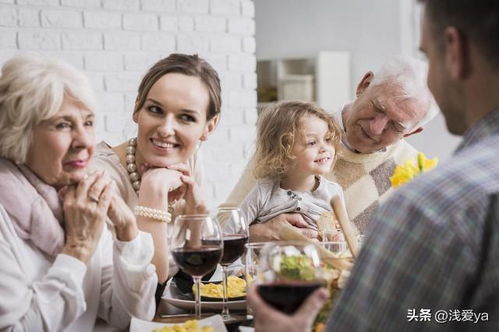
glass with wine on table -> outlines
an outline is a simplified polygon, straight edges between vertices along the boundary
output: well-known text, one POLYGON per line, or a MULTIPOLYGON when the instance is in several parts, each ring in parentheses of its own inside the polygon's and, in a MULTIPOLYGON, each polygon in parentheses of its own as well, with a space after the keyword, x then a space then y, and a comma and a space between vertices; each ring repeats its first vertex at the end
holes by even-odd
POLYGON ((195 314, 197 319, 201 319, 200 286, 201 278, 215 269, 222 256, 223 246, 223 241, 220 226, 209 215, 181 215, 176 218, 173 227, 170 240, 171 251, 175 263, 186 273, 192 276, 195 284, 195 314))
POLYGON ((235 207, 226 207, 222 208, 218 208, 216 218, 221 227, 223 235, 223 254, 220 263, 222 267, 223 277, 223 307, 221 315, 225 322, 234 318, 230 316, 227 300, 228 301, 227 283, 228 271, 228 266, 241 257, 245 250, 245 245, 248 241, 249 234, 248 231, 248 226, 239 209, 235 207))
POLYGON ((294 313, 301 305, 307 297, 317 289, 325 285, 321 267, 321 262, 319 254, 315 246, 307 242, 293 241, 287 241, 285 242, 279 242, 269 243, 261 249, 260 254, 258 277, 256 281, 257 285, 257 290, 262 299, 277 310, 290 315, 294 313))

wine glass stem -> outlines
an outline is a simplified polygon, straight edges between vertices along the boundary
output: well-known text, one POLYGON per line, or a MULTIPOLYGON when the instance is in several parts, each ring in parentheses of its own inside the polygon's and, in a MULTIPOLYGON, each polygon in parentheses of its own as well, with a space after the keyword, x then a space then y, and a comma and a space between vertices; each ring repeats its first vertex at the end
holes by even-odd
MULTIPOLYGON (((252 268, 251 267, 247 267, 246 280, 246 293, 247 295, 248 291, 252 284, 253 280, 255 280, 255 273, 254 273, 252 268)), ((249 319, 253 319, 254 317, 254 313, 252 309, 249 305, 247 301, 246 304, 246 318, 249 319)), ((246 264, 251 264, 247 262, 246 264)))
POLYGON ((227 280, 228 276, 226 275, 228 274, 227 267, 226 265, 222 265, 223 277, 223 307, 221 315, 224 320, 228 319, 230 317, 229 313, 228 304, 228 297, 227 280))
POLYGON ((195 313, 196 319, 200 320, 201 318, 201 311, 200 292, 200 287, 201 277, 193 277, 196 289, 195 296, 195 313))

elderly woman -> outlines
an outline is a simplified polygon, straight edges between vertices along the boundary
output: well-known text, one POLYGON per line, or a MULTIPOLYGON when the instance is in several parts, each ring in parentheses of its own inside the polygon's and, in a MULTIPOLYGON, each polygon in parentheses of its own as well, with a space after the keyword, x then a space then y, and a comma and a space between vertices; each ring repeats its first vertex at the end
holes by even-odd
POLYGON ((98 169, 104 169, 115 180, 122 197, 130 207, 134 209, 140 229, 152 234, 155 245, 153 262, 156 266, 160 283, 157 294, 157 301, 161 295, 167 278, 179 270, 170 265, 167 235, 167 224, 175 215, 207 212, 200 194, 201 171, 197 153, 200 143, 206 140, 216 127, 221 109, 221 92, 220 83, 217 73, 207 62, 195 55, 172 54, 153 65, 144 76, 140 84, 133 114, 133 120, 138 126, 138 136, 113 148, 104 142, 97 145, 95 165, 98 169))
POLYGON ((100 172, 88 173, 87 167, 94 153, 94 119, 92 97, 87 79, 80 73, 64 63, 39 56, 17 56, 3 65, 0 81, 0 199, 0 330, 55 331, 92 331, 98 318, 115 327, 126 328, 132 315, 145 319, 151 319, 154 313, 154 293, 157 282, 154 266, 150 262, 154 252, 150 235, 139 231, 134 216, 116 192, 112 181, 100 172))

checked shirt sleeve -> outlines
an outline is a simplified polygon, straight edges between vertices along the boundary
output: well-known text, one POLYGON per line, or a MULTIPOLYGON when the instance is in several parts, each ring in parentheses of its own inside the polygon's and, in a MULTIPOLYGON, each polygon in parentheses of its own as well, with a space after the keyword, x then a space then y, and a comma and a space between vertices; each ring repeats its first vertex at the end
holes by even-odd
POLYGON ((480 215, 479 209, 463 211, 463 207, 455 209, 454 204, 463 203, 452 199, 448 193, 439 190, 437 185, 425 181, 420 185, 413 183, 400 190, 375 214, 367 240, 357 260, 349 280, 328 322, 328 331, 412 331, 431 330, 438 327, 439 331, 456 329, 452 324, 441 325, 431 320, 416 323, 408 321, 410 310, 429 309, 432 313, 441 310, 459 309, 459 305, 463 303, 462 292, 456 290, 466 289, 475 278, 479 267, 474 240, 466 237, 465 219, 476 216, 476 220, 486 219, 480 215))

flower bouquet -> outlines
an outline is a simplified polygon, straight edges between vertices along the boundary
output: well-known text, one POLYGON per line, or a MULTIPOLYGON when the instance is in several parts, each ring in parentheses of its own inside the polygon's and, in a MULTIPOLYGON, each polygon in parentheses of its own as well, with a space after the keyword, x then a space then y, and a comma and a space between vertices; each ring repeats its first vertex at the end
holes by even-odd
POLYGON ((438 158, 428 159, 424 154, 420 152, 417 156, 416 161, 412 160, 407 160, 404 164, 396 166, 393 174, 390 178, 390 181, 393 188, 397 188, 406 183, 410 182, 417 176, 434 168, 438 163, 438 158))

